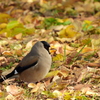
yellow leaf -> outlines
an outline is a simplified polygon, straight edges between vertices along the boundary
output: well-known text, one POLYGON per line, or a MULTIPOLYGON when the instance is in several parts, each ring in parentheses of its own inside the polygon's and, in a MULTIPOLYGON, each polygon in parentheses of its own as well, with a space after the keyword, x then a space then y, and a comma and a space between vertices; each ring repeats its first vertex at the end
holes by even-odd
POLYGON ((66 37, 66 33, 65 35, 66 32, 64 28, 63 30, 61 30, 58 34, 60 38, 66 37))
POLYGON ((100 38, 98 36, 98 39, 92 39, 92 46, 97 47, 95 46, 100 46, 100 38))
POLYGON ((10 56, 12 55, 12 52, 10 51, 5 51, 1 54, 5 55, 10 56))
POLYGON ((10 18, 10 16, 9 15, 4 13, 0 13, 0 23, 7 22, 8 22, 8 18, 10 18))
POLYGON ((33 19, 31 15, 27 15, 26 17, 25 15, 24 22, 27 23, 31 23, 33 19))
POLYGON ((22 56, 22 52, 23 53, 21 49, 17 50, 16 49, 15 54, 18 56, 22 56))
POLYGON ((0 28, 6 28, 7 24, 5 23, 1 23, 0 26, 0 28))
MULTIPOLYGON (((90 47, 87 47, 83 48, 81 52, 84 53, 90 52, 91 51, 95 51, 90 47)), ((80 51, 79 49, 78 51, 80 51)))
POLYGON ((71 100, 72 96, 70 95, 71 94, 66 92, 64 96, 64 100, 71 100))
POLYGON ((63 55, 59 54, 57 54, 57 55, 53 57, 53 61, 63 61, 64 59, 63 55))
POLYGON ((59 70, 55 70, 57 71, 52 71, 47 74, 46 77, 46 78, 49 77, 56 76, 59 72, 59 70))
POLYGON ((74 25, 68 25, 65 29, 61 30, 58 34, 60 38, 72 38, 76 36, 77 33, 78 35, 78 33, 75 28, 74 25))
POLYGON ((68 38, 71 38, 75 36, 78 32, 76 32, 75 27, 73 25, 69 25, 65 30, 66 30, 66 34, 68 38))
POLYGON ((4 94, 5 93, 0 90, 0 96, 1 98, 4 94))
POLYGON ((93 24, 92 23, 92 21, 86 20, 83 22, 89 25, 93 24))
POLYGON ((57 97, 62 96, 62 93, 60 91, 56 90, 54 90, 53 93, 54 96, 57 97))
POLYGON ((64 21, 62 19, 56 18, 57 22, 63 23, 64 21))
POLYGON ((12 13, 10 14, 15 16, 22 13, 24 11, 20 9, 15 9, 17 10, 13 10, 10 12, 12 13))

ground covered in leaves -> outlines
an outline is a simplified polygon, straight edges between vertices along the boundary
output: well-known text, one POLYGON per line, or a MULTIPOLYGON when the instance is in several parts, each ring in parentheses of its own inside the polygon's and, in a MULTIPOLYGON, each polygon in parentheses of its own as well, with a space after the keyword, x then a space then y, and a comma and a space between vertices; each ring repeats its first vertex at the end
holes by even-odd
POLYGON ((0 84, 0 100, 100 100, 100 4, 99 0, 43 0, 14 0, 1 0, 0 3, 0 75, 5 75, 15 68, 16 66, 21 60, 30 50, 33 45, 36 41, 44 40, 50 43, 51 47, 57 50, 51 52, 52 57, 53 61, 51 70, 42 82, 35 84, 32 83, 28 84, 22 82, 18 78, 14 78, 6 80, 0 84))

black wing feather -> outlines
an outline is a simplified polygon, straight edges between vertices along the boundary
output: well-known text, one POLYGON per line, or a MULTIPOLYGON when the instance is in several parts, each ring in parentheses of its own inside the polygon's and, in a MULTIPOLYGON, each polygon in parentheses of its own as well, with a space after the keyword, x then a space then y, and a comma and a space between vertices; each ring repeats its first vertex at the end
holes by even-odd
POLYGON ((37 61, 33 63, 33 64, 22 67, 19 65, 15 68, 12 72, 5 76, 2 76, 1 80, 0 78, 0 82, 2 82, 7 79, 13 76, 14 75, 16 75, 16 71, 18 73, 24 72, 23 71, 28 69, 32 67, 33 66, 34 66, 39 62, 37 61))

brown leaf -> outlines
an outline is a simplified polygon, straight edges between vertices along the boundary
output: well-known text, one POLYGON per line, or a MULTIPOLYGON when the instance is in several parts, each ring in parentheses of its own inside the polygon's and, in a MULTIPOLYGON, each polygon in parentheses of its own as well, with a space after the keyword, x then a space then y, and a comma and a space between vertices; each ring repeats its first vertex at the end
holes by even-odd
POLYGON ((88 63, 88 66, 91 67, 100 67, 100 63, 88 63))
POLYGON ((17 56, 22 56, 22 50, 16 50, 15 53, 17 56))
POLYGON ((85 69, 79 71, 78 73, 79 73, 77 81, 78 82, 82 81, 82 79, 86 77, 87 73, 88 73, 87 68, 83 68, 85 69))
POLYGON ((77 90, 81 90, 82 89, 84 85, 82 84, 78 84, 74 86, 74 89, 77 90))
POLYGON ((74 89, 77 90, 82 90, 85 94, 86 91, 90 90, 91 85, 85 84, 76 84, 78 85, 74 86, 74 89))
MULTIPOLYGON (((93 52, 95 50, 90 47, 84 47, 81 52, 84 53, 93 52)), ((78 50, 78 53, 81 49, 80 47, 78 50)))
POLYGON ((1 54, 8 56, 11 56, 12 54, 12 52, 10 51, 5 51, 1 54))
POLYGON ((26 49, 31 48, 32 48, 33 44, 32 45, 32 40, 30 41, 26 44, 26 49))
POLYGON ((14 36, 15 39, 20 40, 22 37, 22 33, 20 33, 14 36))
POLYGON ((12 96, 17 96, 23 94, 23 92, 22 88, 19 87, 15 85, 10 85, 6 87, 6 89, 8 93, 14 95, 12 96))

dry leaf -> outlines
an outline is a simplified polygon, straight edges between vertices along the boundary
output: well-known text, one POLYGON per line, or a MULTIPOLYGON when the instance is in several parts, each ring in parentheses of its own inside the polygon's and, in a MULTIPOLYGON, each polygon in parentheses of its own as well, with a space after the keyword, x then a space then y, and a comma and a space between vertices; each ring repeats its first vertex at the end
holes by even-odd
POLYGON ((31 93, 34 93, 38 91, 39 90, 39 86, 36 85, 31 91, 31 93))
POLYGON ((12 95, 11 94, 7 95, 8 96, 4 99, 7 100, 15 100, 15 97, 12 95))
POLYGON ((59 42, 55 42, 51 44, 51 48, 52 47, 56 49, 56 53, 59 54, 59 53, 63 53, 63 49, 61 44, 59 42))
POLYGON ((67 77, 69 74, 69 72, 65 70, 62 70, 58 73, 60 74, 64 77, 67 77))
POLYGON ((74 25, 68 25, 65 29, 61 30, 58 34, 60 38, 71 38, 75 37, 78 33, 76 30, 74 25))
POLYGON ((100 96, 100 94, 91 90, 88 90, 86 93, 86 95, 96 96, 100 96))
POLYGON ((4 94, 4 92, 0 90, 0 96, 1 98, 4 94))
POLYGON ((11 56, 12 54, 12 52, 10 51, 5 51, 1 54, 8 56, 11 56))
MULTIPOLYGON (((90 52, 95 50, 90 47, 84 47, 81 52, 84 53, 90 52)), ((80 49, 77 50, 80 51, 80 49)))
POLYGON ((1 23, 0 26, 0 28, 6 28, 7 24, 5 23, 1 23))
POLYGON ((57 75, 58 76, 54 76, 54 79, 53 77, 52 81, 56 81, 56 83, 59 79, 60 80, 62 79, 57 75))
POLYGON ((83 92, 83 93, 87 93, 86 92, 91 90, 91 85, 85 84, 78 84, 75 86, 74 87, 75 90, 79 90, 83 92))
POLYGON ((26 49, 31 48, 32 48, 33 44, 32 41, 34 40, 29 41, 26 45, 26 49))
POLYGON ((74 86, 74 89, 77 90, 81 90, 84 86, 84 84, 78 84, 74 86))
POLYGON ((37 85, 33 83, 29 83, 28 86, 29 88, 33 88, 37 85))
POLYGON ((46 77, 46 78, 49 77, 56 76, 59 72, 59 70, 55 70, 57 71, 52 71, 47 74, 46 77))
POLYGON ((91 67, 100 67, 100 63, 88 63, 88 66, 91 67))
POLYGON ((22 56, 22 52, 23 54, 22 50, 16 50, 15 53, 17 56, 22 56))
POLYGON ((15 85, 10 85, 6 87, 6 89, 8 93, 14 95, 12 96, 17 96, 23 94, 23 92, 22 88, 19 87, 15 85))
POLYGON ((83 80, 86 76, 88 72, 87 68, 86 68, 82 70, 81 71, 79 74, 77 81, 78 82, 82 81, 82 78, 83 80))
POLYGON ((15 34, 14 38, 19 40, 22 39, 22 33, 20 33, 16 35, 15 34))
POLYGON ((55 91, 54 89, 53 94, 55 97, 59 97, 63 95, 62 94, 60 91, 56 90, 55 91))
POLYGON ((40 83, 37 84, 32 88, 31 93, 39 92, 44 91, 44 87, 45 88, 44 84, 40 83))

